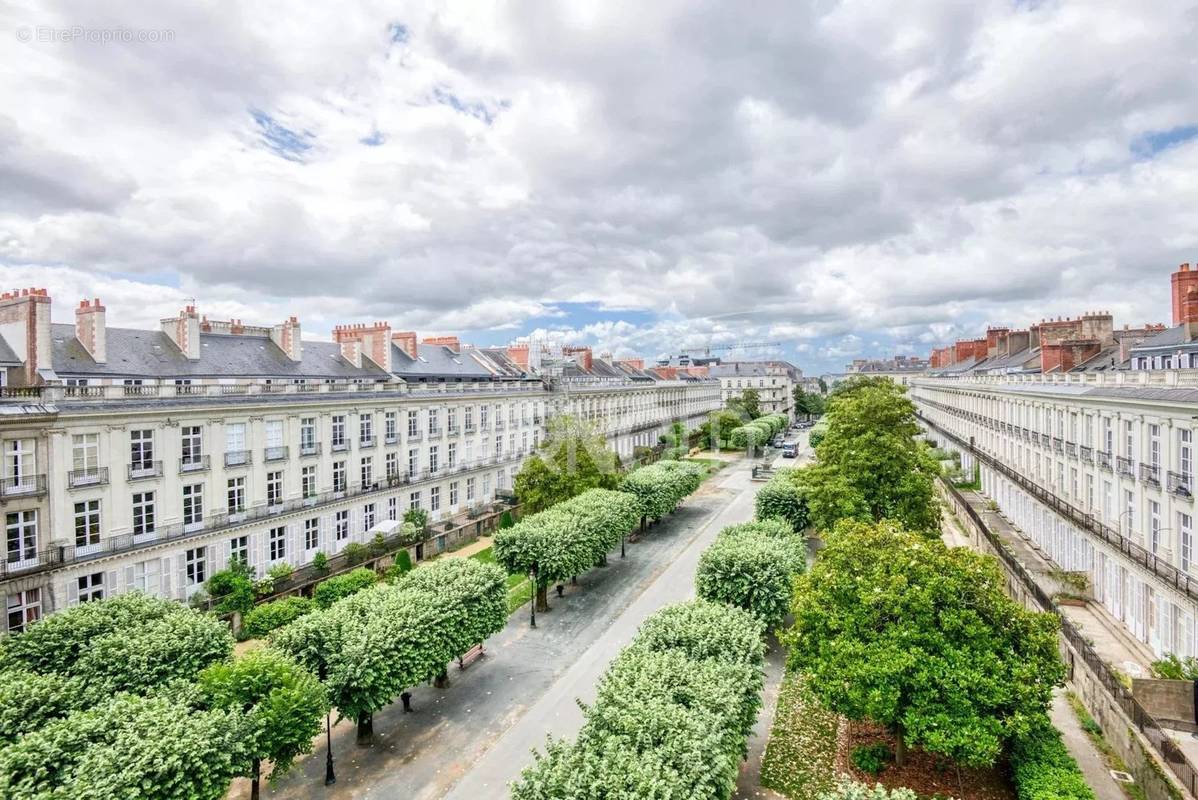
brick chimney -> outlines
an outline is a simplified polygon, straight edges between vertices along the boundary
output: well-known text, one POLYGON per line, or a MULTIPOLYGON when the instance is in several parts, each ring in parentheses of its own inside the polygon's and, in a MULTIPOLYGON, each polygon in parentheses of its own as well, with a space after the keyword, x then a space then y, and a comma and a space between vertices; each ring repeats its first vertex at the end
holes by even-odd
POLYGON ((407 331, 403 332, 397 332, 392 334, 392 341, 402 349, 410 358, 415 359, 418 357, 417 343, 418 339, 416 332, 412 331, 407 331))
POLYGON ((345 346, 353 341, 359 344, 356 366, 361 367, 360 358, 363 356, 388 373, 392 371, 391 346, 392 337, 389 322, 376 322, 370 325, 362 323, 350 325, 340 325, 335 327, 333 332, 334 340, 342 345, 342 354, 349 360, 354 361, 347 353, 352 353, 354 349, 345 346))
POLYGON ((24 363, 18 375, 22 385, 33 385, 42 383, 37 370, 52 367, 52 347, 50 321, 51 299, 45 288, 26 288, 0 294, 0 333, 24 363))
POLYGON ((455 353, 460 353, 461 349, 459 338, 457 336, 449 335, 450 336, 427 337, 422 340, 422 343, 432 346, 443 346, 455 353))
POLYGON ((517 345, 509 345, 506 349, 506 354, 508 358, 522 369, 527 370, 529 366, 529 344, 519 344, 517 345))
POLYGON ((994 357, 1000 355, 1005 346, 1005 340, 1010 330, 1004 327, 992 327, 987 329, 986 342, 986 357, 994 357))
POLYGON ((617 363, 639 370, 644 370, 644 360, 640 358, 634 359, 620 359, 617 363))
POLYGON ((1028 330, 1015 330, 1008 332, 1005 338, 1005 350, 1002 354, 1007 356, 1014 355, 1029 348, 1031 340, 1030 334, 1028 330))
POLYGON ((593 359, 591 347, 581 346, 575 346, 573 347, 563 347, 563 355, 570 356, 574 356, 577 364, 584 371, 588 373, 592 371, 593 359))
POLYGON ((1108 311, 1092 311, 1084 314, 1081 319, 1081 330, 1079 338, 1084 339, 1096 339, 1104 346, 1114 344, 1114 332, 1113 315, 1108 311))
POLYGON ((81 301, 79 307, 75 309, 76 319, 76 337, 92 358, 98 364, 106 363, 106 311, 99 298, 95 298, 94 302, 87 299, 81 301))
POLYGON ((1184 303, 1190 289, 1198 286, 1198 269, 1191 270, 1190 263, 1183 263, 1171 277, 1173 326, 1183 323, 1184 303))
POLYGON ((303 349, 301 338, 301 327, 296 316, 291 316, 282 324, 273 326, 270 336, 272 341, 284 352, 289 360, 293 362, 298 362, 302 360, 303 349))
POLYGON ((194 305, 189 305, 182 310, 178 317, 161 320, 161 328, 178 348, 185 357, 192 361, 200 359, 200 338, 201 328, 199 316, 194 305))

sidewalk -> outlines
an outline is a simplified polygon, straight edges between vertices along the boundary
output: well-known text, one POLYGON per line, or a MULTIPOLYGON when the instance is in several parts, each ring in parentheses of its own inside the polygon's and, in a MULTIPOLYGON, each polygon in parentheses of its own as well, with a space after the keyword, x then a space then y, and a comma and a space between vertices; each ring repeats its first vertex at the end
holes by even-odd
POLYGON ((1076 714, 1070 706, 1064 690, 1056 689, 1049 715, 1053 724, 1061 733, 1064 743, 1071 754, 1076 759, 1088 785, 1094 790, 1097 800, 1125 800, 1125 796, 1120 786, 1111 776, 1101 754, 1097 751, 1089 737, 1082 728, 1076 714))

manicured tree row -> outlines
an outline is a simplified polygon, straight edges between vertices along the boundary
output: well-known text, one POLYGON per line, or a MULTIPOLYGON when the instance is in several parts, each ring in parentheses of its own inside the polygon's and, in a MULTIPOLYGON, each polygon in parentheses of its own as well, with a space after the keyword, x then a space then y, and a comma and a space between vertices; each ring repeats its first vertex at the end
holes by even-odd
POLYGON ((756 516, 758 520, 775 519, 782 519, 790 524, 794 532, 803 532, 809 525, 809 513, 805 489, 802 484, 802 472, 794 469, 779 469, 767 483, 760 488, 755 498, 756 516))
POLYGON ((758 426, 744 425, 733 429, 729 437, 729 443, 732 447, 741 448, 758 447, 764 445, 770 438, 768 432, 758 426))
POLYGON ((763 650, 761 624, 743 611, 699 600, 662 609, 646 621, 631 645, 618 656, 600 681, 595 702, 586 708, 584 725, 575 742, 553 741, 511 787, 513 800, 596 800, 617 797, 729 798, 761 700, 763 650))
POLYGON ((271 635, 271 644, 320 676, 341 716, 357 721, 359 743, 368 745, 373 739, 373 713, 391 703, 405 689, 443 674, 447 663, 504 626, 506 619, 506 577, 498 567, 468 559, 446 559, 425 565, 406 574, 394 585, 376 585, 301 618, 271 635))
POLYGON ((1094 800, 1094 793, 1087 784, 1076 761, 1069 753, 1062 740, 1061 735, 1044 713, 1035 717, 1027 731, 1013 738, 1010 745, 1010 763, 1019 800, 1041 800, 1046 797, 1055 800, 1094 800))
POLYGON ((313 599, 318 608, 327 608, 337 601, 353 594, 376 583, 379 578, 374 570, 367 567, 360 567, 347 573, 328 578, 317 584, 313 593, 313 599))
POLYGON ((0 750, 0 796, 17 800, 49 798, 128 798, 143 797, 212 800, 223 797, 242 763, 247 762, 254 733, 247 716, 237 711, 222 709, 196 711, 185 701, 167 696, 145 697, 120 694, 93 707, 50 722, 0 750))
POLYGON ((635 497, 625 492, 601 489, 590 489, 543 511, 526 517, 514 526, 496 532, 493 541, 495 560, 511 574, 535 575, 537 608, 547 609, 547 588, 553 581, 561 581, 584 572, 603 561, 610 550, 635 526, 640 515, 640 505, 635 497))
POLYGON ((119 692, 143 694, 176 679, 192 680, 204 667, 228 657, 232 650, 232 638, 223 622, 171 601, 131 593, 66 609, 31 626, 26 632, 0 639, 0 741, 9 740, 48 721, 93 704, 119 692))
POLYGON ((698 596, 714 602, 722 602, 748 611, 768 629, 773 629, 782 623, 790 604, 794 577, 805 568, 805 548, 803 539, 795 535, 789 523, 783 520, 769 520, 726 527, 701 556, 695 580, 698 596))
POLYGON ((701 483, 703 472, 702 466, 688 462, 663 460, 651 465, 639 468, 626 475, 621 485, 621 491, 634 495, 638 500, 642 525, 646 519, 656 520, 673 511, 684 498, 695 491, 701 483))

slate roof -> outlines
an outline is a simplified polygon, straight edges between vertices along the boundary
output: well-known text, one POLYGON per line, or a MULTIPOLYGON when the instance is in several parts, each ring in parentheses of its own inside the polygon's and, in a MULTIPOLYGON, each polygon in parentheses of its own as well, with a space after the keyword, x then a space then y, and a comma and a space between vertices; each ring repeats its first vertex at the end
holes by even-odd
POLYGON ((709 366, 709 375, 716 378, 733 377, 764 377, 768 375, 767 365, 763 362, 729 362, 709 366))
POLYGON ((1164 347, 1174 347, 1179 345, 1188 344, 1185 340, 1185 325, 1178 325, 1146 338, 1129 348, 1134 351, 1144 349, 1150 349, 1164 347))

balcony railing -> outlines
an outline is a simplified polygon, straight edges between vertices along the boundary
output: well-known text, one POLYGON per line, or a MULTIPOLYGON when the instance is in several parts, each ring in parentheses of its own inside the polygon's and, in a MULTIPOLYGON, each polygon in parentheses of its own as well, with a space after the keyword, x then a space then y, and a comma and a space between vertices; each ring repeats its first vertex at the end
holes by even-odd
POLYGON ((1116 470, 1119 475, 1127 477, 1135 478, 1134 465, 1134 460, 1120 456, 1116 458, 1116 470))
POLYGON ((186 473, 206 471, 210 469, 210 457, 206 455, 181 458, 179 462, 179 469, 180 473, 186 473))
POLYGON ((234 467, 247 466, 252 463, 252 453, 248 450, 234 450, 224 452, 224 463, 225 467, 234 467))
POLYGON ((28 474, 17 477, 7 477, 0 480, 0 499, 8 499, 18 497, 35 496, 45 494, 47 490, 47 483, 45 474, 28 474))
POLYGON ((464 427, 464 432, 467 434, 471 434, 475 433, 477 429, 476 429, 475 425, 471 423, 467 423, 464 427))
POLYGON ((368 437, 361 437, 359 440, 359 449, 373 448, 376 444, 376 439, 372 436, 368 437))
POLYGON ((1098 451, 1096 454, 1097 465, 1101 468, 1109 472, 1112 471, 1112 453, 1105 451, 1098 451))
POLYGON ((460 434, 460 428, 456 425, 449 425, 446 430, 449 436, 456 436, 460 434))
POLYGON ((1140 463, 1139 468, 1139 476, 1141 481, 1151 486, 1160 487, 1160 465, 1140 463))
POLYGON ((399 439, 398 434, 389 434, 384 437, 384 444, 389 445, 398 443, 399 439))
POLYGON ((1065 441, 1065 454, 1072 458, 1077 458, 1077 447, 1076 443, 1065 441))
POLYGON ((444 429, 439 427, 433 427, 428 429, 428 434, 430 438, 436 438, 442 436, 444 432, 444 429))
POLYGON ((494 423, 494 431, 499 432, 505 430, 505 422, 497 420, 494 423))
POLYGON ((343 440, 331 442, 331 452, 340 452, 347 451, 349 448, 348 440, 341 439, 343 440))
POLYGON ((1182 498, 1188 499, 1192 499, 1192 495, 1193 483, 1190 475, 1185 474, 1172 471, 1168 471, 1167 476, 1167 488, 1168 492, 1182 498))
POLYGON ((1094 459, 1094 451, 1092 447, 1086 446, 1080 446, 1080 456, 1082 460, 1088 463, 1093 463, 1094 459))
POLYGON ((127 465, 127 476, 129 481, 149 479, 161 477, 163 473, 163 461, 152 461, 146 462, 144 461, 139 463, 127 465))
POLYGON ((1064 454, 1064 440, 1058 437, 1054 437, 1052 440, 1052 447, 1053 451, 1059 454, 1064 454))
POLYGON ((317 442, 310 443, 301 443, 299 450, 299 454, 301 457, 320 456, 322 449, 321 443, 317 442))
POLYGON ((72 470, 68 471, 68 488, 79 488, 105 485, 109 482, 108 467, 94 467, 80 470, 72 470))
POLYGON ((289 446, 273 446, 264 449, 264 461, 269 462, 285 460, 289 457, 289 446))
POLYGON ((419 432, 420 431, 414 432, 409 431, 407 438, 409 443, 419 442, 423 441, 423 433, 419 432))

